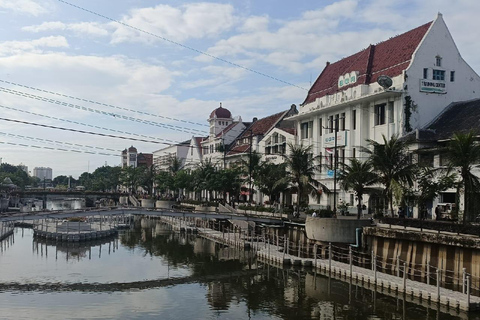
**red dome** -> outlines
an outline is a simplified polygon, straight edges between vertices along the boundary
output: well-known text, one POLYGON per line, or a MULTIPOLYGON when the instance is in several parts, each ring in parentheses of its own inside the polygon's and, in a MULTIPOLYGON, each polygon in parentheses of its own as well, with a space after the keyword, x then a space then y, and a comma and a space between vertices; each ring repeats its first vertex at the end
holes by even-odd
POLYGON ((212 111, 210 115, 210 119, 213 118, 220 118, 227 119, 231 118, 231 113, 228 109, 222 108, 220 105, 220 107, 212 111))

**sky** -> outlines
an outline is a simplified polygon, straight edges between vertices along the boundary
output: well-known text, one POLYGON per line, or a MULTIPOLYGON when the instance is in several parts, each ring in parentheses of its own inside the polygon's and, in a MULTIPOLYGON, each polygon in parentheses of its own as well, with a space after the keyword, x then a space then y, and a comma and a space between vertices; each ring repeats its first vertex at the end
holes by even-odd
POLYGON ((480 42, 476 41, 480 31, 480 0, 413 0, 395 1, 373 0, 315 1, 306 0, 288 1, 276 0, 199 2, 195 1, 119 0, 0 0, 0 161, 16 165, 25 164, 32 173, 34 167, 52 167, 54 176, 69 175, 76 177, 106 164, 112 166, 121 164, 120 151, 133 145, 141 152, 149 153, 196 136, 207 136, 209 113, 221 104, 245 121, 270 115, 302 103, 310 86, 322 71, 327 61, 333 62, 374 44, 433 20, 441 12, 462 56, 476 72, 480 72, 480 42), (103 135, 86 134, 78 131, 86 131, 103 135), (72 129, 76 132, 51 127, 72 129))

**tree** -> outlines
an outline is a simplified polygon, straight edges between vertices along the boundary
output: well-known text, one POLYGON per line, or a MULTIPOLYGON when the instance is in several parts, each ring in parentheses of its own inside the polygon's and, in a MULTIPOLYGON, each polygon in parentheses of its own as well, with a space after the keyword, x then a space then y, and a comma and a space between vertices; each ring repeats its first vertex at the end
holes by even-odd
POLYGON ((285 179, 280 178, 286 176, 286 163, 277 164, 266 162, 259 167, 254 183, 259 189, 263 193, 269 196, 269 200, 273 203, 277 199, 277 195, 281 192, 287 189, 289 182, 285 179))
POLYGON ((250 185, 252 183, 256 180, 258 172, 259 172, 260 168, 262 165, 261 159, 261 155, 255 151, 254 151, 249 154, 249 155, 247 159, 242 159, 242 162, 243 174, 246 178, 246 181, 249 185, 249 201, 252 202, 253 191, 250 185))
POLYGON ((361 214, 362 206, 363 195, 371 189, 368 187, 374 185, 377 181, 377 175, 373 171, 373 167, 371 161, 366 161, 362 162, 355 158, 349 160, 351 165, 343 164, 344 169, 339 173, 339 180, 341 185, 344 190, 353 190, 357 197, 358 202, 357 207, 357 219, 360 219, 361 214))
POLYGON ((464 189, 464 206, 463 223, 473 220, 472 199, 472 195, 480 186, 480 182, 477 176, 472 173, 473 169, 479 167, 480 157, 480 146, 476 141, 476 135, 474 131, 470 131, 467 133, 455 133, 452 140, 448 142, 445 150, 445 154, 449 162, 449 167, 458 171, 461 179, 457 188, 457 203, 460 196, 460 190, 464 189))
POLYGON ((373 166, 374 171, 378 176, 378 181, 385 186, 384 192, 387 202, 387 207, 390 206, 391 214, 393 217, 393 185, 405 185, 412 186, 416 170, 416 165, 411 160, 408 154, 408 145, 407 141, 399 139, 397 134, 393 136, 388 140, 383 134, 383 145, 373 140, 366 140, 371 148, 362 148, 362 151, 369 155, 369 160, 373 166))
POLYGON ((142 174, 144 169, 140 167, 135 168, 130 166, 126 166, 128 167, 122 168, 122 172, 120 180, 121 184, 128 188, 131 192, 136 193, 137 189, 140 185, 140 182, 142 178, 142 174))
POLYGON ((66 188, 68 187, 69 177, 64 175, 59 175, 61 176, 56 176, 52 181, 53 185, 57 188, 62 187, 66 188))
POLYGON ((201 163, 197 165, 194 176, 194 184, 196 192, 200 192, 205 189, 209 194, 209 199, 212 200, 213 198, 212 192, 216 189, 215 174, 215 168, 211 160, 212 159, 205 159, 201 163))
POLYGON ((235 168, 222 169, 217 171, 215 175, 215 187, 216 191, 221 192, 225 201, 226 201, 226 195, 227 191, 232 197, 232 195, 236 196, 240 191, 242 180, 240 177, 241 175, 241 169, 233 167, 235 168))
POLYGON ((301 200, 309 194, 313 195, 317 197, 320 195, 320 190, 328 191, 328 189, 314 178, 316 173, 320 171, 319 158, 318 156, 314 157, 312 155, 312 146, 294 145, 289 142, 289 153, 285 158, 285 162, 287 171, 286 180, 297 189, 297 208, 300 208, 301 200))

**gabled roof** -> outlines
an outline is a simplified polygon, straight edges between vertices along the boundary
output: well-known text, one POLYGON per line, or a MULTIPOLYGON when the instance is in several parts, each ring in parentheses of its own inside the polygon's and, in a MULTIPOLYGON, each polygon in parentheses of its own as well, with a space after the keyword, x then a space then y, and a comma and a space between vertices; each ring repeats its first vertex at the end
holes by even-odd
POLYGON ((436 140, 450 139, 453 135, 453 134, 458 132, 465 133, 471 130, 476 131, 480 133, 480 99, 478 99, 460 102, 455 102, 446 107, 442 113, 431 123, 427 125, 425 129, 434 131, 436 140))
POLYGON ((235 147, 231 148, 227 154, 228 155, 233 155, 248 152, 250 148, 250 144, 242 144, 244 145, 233 146, 235 147))
POLYGON ((259 135, 264 135, 268 132, 287 114, 289 110, 287 110, 258 120, 252 123, 251 126, 246 129, 239 138, 243 138, 252 135, 254 136, 259 135))
POLYGON ((279 129, 284 131, 290 134, 295 135, 296 135, 296 128, 292 127, 286 127, 284 128, 279 128, 279 129))
POLYGON ((400 75, 409 65, 413 54, 428 30, 432 22, 425 24, 400 35, 394 37, 375 45, 371 45, 367 48, 350 56, 331 64, 328 63, 313 85, 310 89, 305 100, 302 105, 315 101, 315 100, 328 94, 333 94, 340 90, 338 86, 339 77, 347 73, 358 70, 359 74, 355 83, 341 87, 342 90, 361 84, 369 84, 375 82, 380 75, 386 75, 390 77, 394 77, 400 75))
POLYGON ((228 132, 238 124, 238 122, 234 122, 230 124, 221 131, 216 135, 217 138, 220 137, 228 132))

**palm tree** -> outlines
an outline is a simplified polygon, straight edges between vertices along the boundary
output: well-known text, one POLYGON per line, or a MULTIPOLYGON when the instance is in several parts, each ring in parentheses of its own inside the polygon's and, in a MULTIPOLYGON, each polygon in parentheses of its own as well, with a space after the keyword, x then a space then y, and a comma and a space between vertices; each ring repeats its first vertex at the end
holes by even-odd
POLYGON ((367 141, 371 148, 362 148, 362 151, 369 155, 369 160, 373 166, 374 171, 378 176, 378 182, 384 185, 385 189, 384 191, 387 202, 387 207, 390 206, 391 214, 393 217, 393 186, 404 185, 412 186, 416 170, 416 165, 411 160, 408 153, 408 142, 404 140, 399 139, 397 135, 392 136, 389 140, 382 134, 384 144, 368 139, 367 141))
POLYGON ((480 162, 480 146, 476 141, 476 136, 475 132, 471 131, 467 133, 455 133, 452 140, 447 143, 445 154, 449 162, 449 167, 458 169, 461 179, 457 188, 457 202, 459 198, 460 189, 464 188, 464 207, 463 222, 469 221, 473 219, 471 208, 472 193, 479 188, 480 184, 479 178, 472 173, 473 169, 479 167, 478 163, 480 162))
POLYGON ((253 191, 251 186, 252 182, 256 180, 258 173, 260 169, 263 164, 261 160, 261 155, 255 151, 249 154, 249 155, 247 159, 248 160, 242 159, 243 174, 246 178, 246 181, 249 185, 249 202, 252 202, 253 191))
POLYGON ((369 191, 369 186, 374 185, 377 181, 377 175, 373 171, 373 165, 369 160, 362 162, 355 158, 352 159, 350 159, 350 165, 343 164, 344 169, 339 173, 339 179, 341 187, 345 190, 353 190, 356 195, 358 200, 357 209, 357 219, 360 219, 362 205, 363 195, 369 191))
POLYGON ((285 163, 277 164, 266 162, 259 168, 258 173, 254 182, 261 192, 268 195, 271 203, 272 203, 276 200, 276 196, 281 192, 287 189, 289 182, 284 179, 279 179, 279 177, 286 177, 286 167, 285 163))
POLYGON ((314 195, 317 197, 320 195, 319 190, 329 191, 326 187, 314 178, 316 173, 320 171, 321 166, 318 164, 319 160, 318 156, 312 157, 312 146, 294 145, 289 142, 289 153, 285 158, 285 162, 287 169, 286 179, 297 189, 297 207, 299 210, 302 199, 309 194, 314 195))

